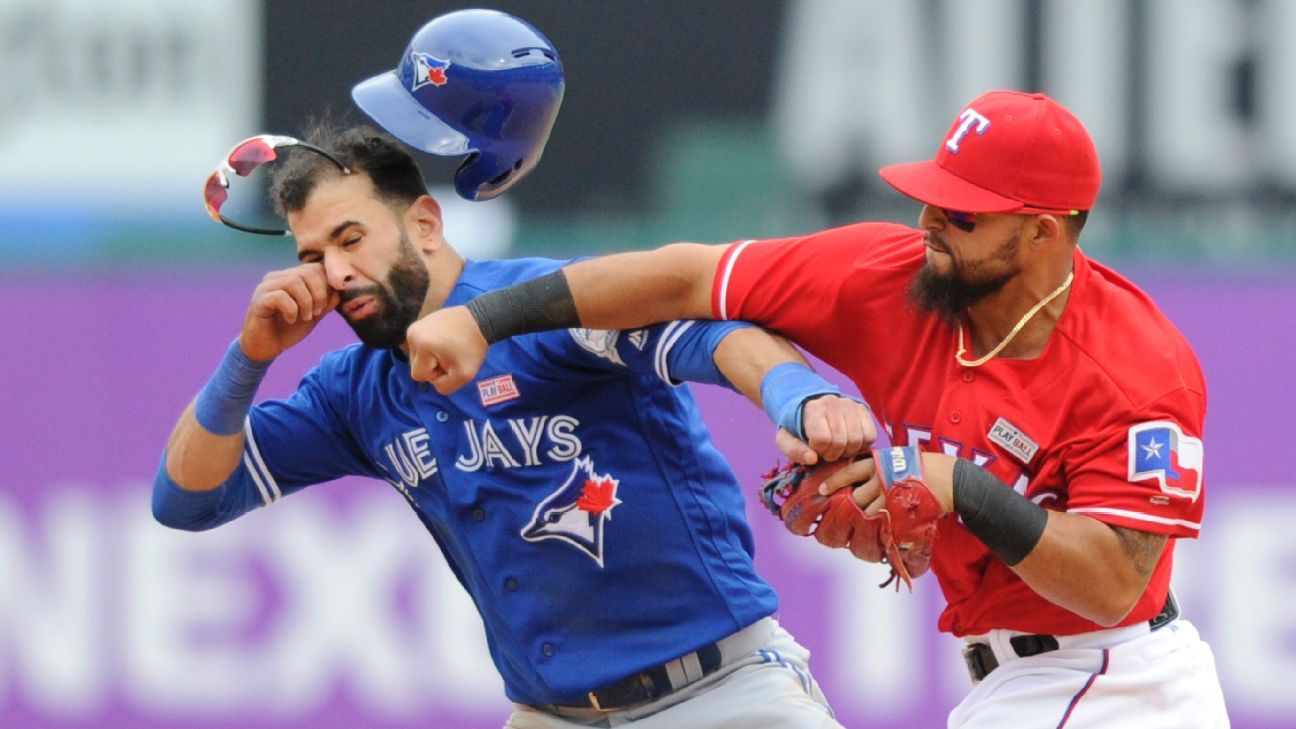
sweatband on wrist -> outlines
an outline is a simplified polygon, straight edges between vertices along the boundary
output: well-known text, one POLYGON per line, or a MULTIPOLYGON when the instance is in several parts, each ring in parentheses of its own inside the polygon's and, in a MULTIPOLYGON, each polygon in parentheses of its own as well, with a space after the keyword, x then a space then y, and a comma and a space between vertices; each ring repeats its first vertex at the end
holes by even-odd
POLYGON ((576 327, 580 327, 580 321, 565 273, 560 269, 548 274, 501 289, 483 293, 467 303, 466 307, 473 317, 488 344, 520 334, 576 327))
POLYGON ((760 392, 763 408, 772 421, 798 438, 805 440, 802 418, 803 405, 809 400, 826 395, 841 395, 840 389, 825 380, 804 364, 795 362, 785 362, 768 371, 762 379, 760 392))
POLYGON ((723 339, 736 329, 753 327, 750 323, 738 321, 684 321, 675 342, 665 343, 669 347, 666 359, 669 377, 676 382, 683 380, 724 386, 733 389, 732 385, 715 363, 714 353, 723 339))
POLYGON ((953 505, 967 529, 1009 566, 1017 565, 1036 547, 1044 532, 1048 518, 1046 510, 1015 491, 984 469, 964 459, 957 459, 953 471, 953 505))
POLYGON ((205 429, 217 435, 234 435, 242 430, 244 420, 249 412, 257 389, 269 367, 271 362, 256 362, 246 356, 237 338, 231 344, 217 369, 198 395, 195 402, 194 415, 198 423, 205 429))

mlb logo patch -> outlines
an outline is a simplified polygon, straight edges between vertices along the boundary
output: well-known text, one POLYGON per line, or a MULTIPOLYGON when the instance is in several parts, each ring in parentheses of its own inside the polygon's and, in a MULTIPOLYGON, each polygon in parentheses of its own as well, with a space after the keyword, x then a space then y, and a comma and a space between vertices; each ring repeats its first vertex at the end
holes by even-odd
POLYGON ((519 398, 520 393, 511 374, 504 374, 477 383, 480 399, 484 407, 519 398))
POLYGON ((1129 482, 1155 480, 1163 492, 1175 496, 1187 498, 1195 502, 1201 493, 1204 450, 1201 440, 1184 434, 1177 424, 1167 421, 1153 421, 1130 428, 1128 437, 1129 459, 1129 482))

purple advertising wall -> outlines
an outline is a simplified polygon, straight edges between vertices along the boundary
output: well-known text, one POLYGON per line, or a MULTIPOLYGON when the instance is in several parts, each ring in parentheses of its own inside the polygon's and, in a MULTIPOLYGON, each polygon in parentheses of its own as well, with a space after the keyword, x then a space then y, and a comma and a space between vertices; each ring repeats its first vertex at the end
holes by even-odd
MULTIPOLYGON (((170 427, 237 331, 258 273, 226 272, 205 276, 190 273, 0 278, 0 690, 0 727, 423 727, 498 728, 509 712, 474 610, 403 499, 385 484, 356 480, 316 487, 215 531, 199 534, 172 532, 151 521, 150 481, 170 427)), ((1207 511, 1202 539, 1178 547, 1175 584, 1185 611, 1214 648, 1236 728, 1275 729, 1296 724, 1296 541, 1296 487, 1284 438, 1295 431, 1296 276, 1250 277, 1160 273, 1135 274, 1195 345, 1209 380, 1207 511)), ((847 728, 937 727, 969 686, 955 640, 935 633, 939 596, 933 580, 920 580, 913 595, 877 589, 887 570, 793 537, 752 504, 760 567, 782 594, 781 622, 813 650, 812 667, 847 728)), ((757 410, 725 390, 697 388, 718 445, 750 484, 775 461, 771 428, 757 410)), ((351 339, 335 317, 273 367, 262 395, 285 395, 320 354, 351 339)))

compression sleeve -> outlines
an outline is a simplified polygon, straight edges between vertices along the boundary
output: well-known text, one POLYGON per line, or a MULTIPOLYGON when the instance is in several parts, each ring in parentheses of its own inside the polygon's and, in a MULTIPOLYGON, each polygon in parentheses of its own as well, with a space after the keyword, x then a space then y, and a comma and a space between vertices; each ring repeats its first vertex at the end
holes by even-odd
POLYGON ((580 321, 565 273, 559 270, 504 288, 486 292, 469 301, 466 307, 475 320, 485 340, 490 344, 520 334, 579 327, 580 321))
POLYGON ((1027 557, 1042 537, 1048 521, 1047 512, 1037 504, 1023 496, 982 468, 965 459, 957 459, 953 471, 953 505, 967 529, 1008 565, 1013 567, 1027 557))

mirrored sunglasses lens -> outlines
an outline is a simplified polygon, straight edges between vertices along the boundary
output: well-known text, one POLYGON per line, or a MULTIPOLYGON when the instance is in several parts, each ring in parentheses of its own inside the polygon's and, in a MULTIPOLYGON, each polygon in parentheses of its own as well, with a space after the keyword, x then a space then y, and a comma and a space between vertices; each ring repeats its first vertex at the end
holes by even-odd
POLYGON ((219 211, 228 198, 228 191, 222 182, 218 173, 213 173, 208 179, 204 188, 204 199, 206 208, 210 217, 217 222, 221 222, 219 211))
POLYGON ((249 139, 234 149, 229 156, 229 164, 238 175, 245 177, 260 166, 277 158, 276 150, 262 139, 249 139))

